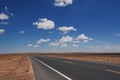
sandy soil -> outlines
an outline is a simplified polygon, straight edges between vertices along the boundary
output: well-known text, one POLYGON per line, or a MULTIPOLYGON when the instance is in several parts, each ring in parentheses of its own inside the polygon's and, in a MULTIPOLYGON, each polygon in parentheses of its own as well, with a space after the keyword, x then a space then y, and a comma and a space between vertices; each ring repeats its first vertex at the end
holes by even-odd
POLYGON ((106 54, 108 55, 104 54, 100 54, 102 55, 96 54, 84 54, 86 55, 82 54, 55 54, 49 55, 51 54, 47 54, 42 56, 46 56, 58 58, 64 58, 71 59, 80 60, 89 61, 96 62, 107 63, 116 64, 120 65, 120 54, 115 55, 113 54, 106 54))
POLYGON ((21 54, 14 55, 16 54, 12 55, 0 55, 0 80, 34 80, 34 76, 31 63, 28 55, 24 54, 25 55, 21 54))

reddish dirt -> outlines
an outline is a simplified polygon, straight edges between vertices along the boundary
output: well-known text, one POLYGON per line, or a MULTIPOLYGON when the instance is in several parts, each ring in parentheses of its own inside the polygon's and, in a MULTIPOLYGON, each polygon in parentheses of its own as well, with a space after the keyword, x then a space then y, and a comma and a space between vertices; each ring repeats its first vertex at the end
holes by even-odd
POLYGON ((26 54, 16 54, 18 55, 14 54, 15 55, 12 54, 10 55, 0 55, 0 80, 34 80, 34 76, 31 63, 28 55, 26 54))

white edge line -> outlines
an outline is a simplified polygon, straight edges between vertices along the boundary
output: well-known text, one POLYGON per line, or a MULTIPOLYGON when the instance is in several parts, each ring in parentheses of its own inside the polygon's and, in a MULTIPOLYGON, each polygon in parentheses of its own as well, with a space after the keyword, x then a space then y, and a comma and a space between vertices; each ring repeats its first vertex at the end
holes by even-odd
POLYGON ((54 71, 68 80, 72 80, 72 79, 63 74, 50 66, 40 60, 36 58, 34 58, 35 60, 41 63, 50 69, 54 71))

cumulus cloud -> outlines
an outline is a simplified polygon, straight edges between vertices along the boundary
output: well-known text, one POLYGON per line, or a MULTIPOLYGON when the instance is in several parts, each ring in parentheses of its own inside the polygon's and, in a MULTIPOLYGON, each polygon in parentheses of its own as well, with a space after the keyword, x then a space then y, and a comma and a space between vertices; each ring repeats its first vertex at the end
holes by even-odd
POLYGON ((73 44, 72 47, 76 47, 75 48, 79 47, 79 45, 73 44))
POLYGON ((32 45, 33 44, 28 44, 27 47, 31 47, 38 48, 40 46, 38 44, 32 45))
POLYGON ((65 33, 64 34, 68 33, 68 31, 77 31, 77 29, 76 29, 72 26, 68 27, 65 26, 61 27, 60 27, 57 29, 61 31, 65 33))
POLYGON ((4 29, 0 29, 0 34, 2 34, 6 31, 4 29))
POLYGON ((39 47, 39 45, 35 45, 32 47, 37 48, 39 47))
POLYGON ((73 38, 73 37, 68 36, 65 36, 61 37, 58 41, 52 42, 48 45, 50 46, 59 47, 68 47, 67 43, 68 43, 72 42, 73 38))
POLYGON ((50 41, 50 39, 41 39, 37 41, 37 44, 45 43, 50 41))
POLYGON ((17 32, 20 34, 24 34, 26 32, 22 31, 17 32))
POLYGON ((61 43, 65 43, 72 42, 73 38, 73 37, 68 36, 64 36, 58 41, 61 43))
POLYGON ((48 18, 45 18, 41 19, 37 20, 39 21, 33 22, 33 25, 37 26, 38 29, 44 29, 45 30, 52 29, 56 26, 55 25, 54 21, 50 20, 46 19, 48 18))
POLYGON ((66 35, 68 36, 64 36, 62 37, 58 40, 54 42, 52 42, 48 45, 51 46, 64 47, 68 47, 69 42, 71 46, 75 48, 78 48, 79 46, 80 41, 86 42, 90 42, 89 41, 93 40, 93 39, 86 36, 85 34, 80 34, 82 35, 77 36, 77 38, 73 38, 73 37, 66 35))
POLYGON ((84 34, 82 34, 78 36, 76 40, 81 41, 82 40, 84 42, 89 42, 90 40, 94 40, 93 39, 88 37, 84 34))
POLYGON ((56 40, 55 42, 52 42, 48 45, 53 46, 59 46, 59 44, 56 40))
POLYGON ((27 47, 32 47, 33 45, 32 44, 28 44, 27 47))
POLYGON ((63 44, 59 47, 65 48, 69 46, 67 44, 63 44))
POLYGON ((4 13, 0 13, 0 20, 5 20, 9 19, 9 16, 4 13))
POLYGON ((73 0, 55 0, 54 5, 58 7, 64 7, 72 4, 73 0))
POLYGON ((5 22, 0 22, 0 25, 7 25, 9 23, 5 22))
POLYGON ((76 40, 71 41, 74 43, 80 43, 80 41, 76 40))

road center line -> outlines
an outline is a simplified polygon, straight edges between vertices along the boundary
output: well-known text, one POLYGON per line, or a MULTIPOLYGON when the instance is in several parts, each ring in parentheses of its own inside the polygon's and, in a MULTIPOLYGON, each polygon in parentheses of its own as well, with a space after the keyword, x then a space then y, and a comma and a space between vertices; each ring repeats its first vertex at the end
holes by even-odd
POLYGON ((120 72, 118 71, 113 70, 109 69, 106 69, 106 71, 114 73, 120 74, 120 72))
POLYGON ((60 72, 48 65, 40 60, 36 58, 34 58, 35 60, 41 63, 50 69, 62 76, 68 80, 72 80, 72 79, 60 72))

